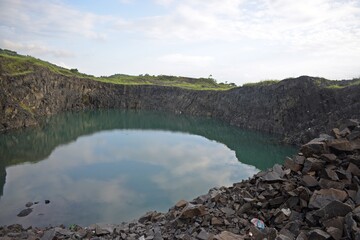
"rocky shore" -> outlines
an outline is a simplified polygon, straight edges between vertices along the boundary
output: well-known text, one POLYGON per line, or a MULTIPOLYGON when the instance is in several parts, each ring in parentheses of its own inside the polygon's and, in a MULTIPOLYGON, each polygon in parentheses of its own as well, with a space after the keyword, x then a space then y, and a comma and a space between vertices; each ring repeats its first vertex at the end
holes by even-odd
POLYGON ((292 239, 302 240, 311 239, 360 239, 360 120, 348 120, 337 128, 332 129, 331 134, 322 134, 318 137, 303 145, 296 156, 286 159, 283 166, 277 165, 266 171, 260 172, 251 178, 238 183, 234 183, 231 187, 214 188, 209 190, 208 194, 200 196, 189 202, 181 200, 166 213, 149 212, 138 219, 128 223, 114 224, 96 224, 86 227, 81 227, 76 225, 41 228, 31 228, 25 229, 19 225, 4 226, 0 228, 0 239, 137 239, 141 240, 180 239, 196 239, 200 240, 215 239, 221 240, 250 239, 279 239, 283 240, 292 239))

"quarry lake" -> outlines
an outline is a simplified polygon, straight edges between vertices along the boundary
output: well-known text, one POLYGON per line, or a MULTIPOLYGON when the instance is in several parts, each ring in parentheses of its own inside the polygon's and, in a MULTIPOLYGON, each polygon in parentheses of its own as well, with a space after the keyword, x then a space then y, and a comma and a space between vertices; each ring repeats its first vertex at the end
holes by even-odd
POLYGON ((180 199, 191 200, 195 197, 206 193, 211 187, 229 186, 277 163, 282 164, 286 156, 291 156, 296 153, 296 148, 280 144, 277 137, 252 131, 243 130, 213 119, 192 117, 158 112, 138 111, 101 110, 60 114, 47 119, 40 127, 30 128, 0 134, 0 225, 19 223, 25 226, 43 226, 64 224, 68 226, 72 224, 87 225, 94 223, 118 223, 136 218, 148 211, 153 210, 165 212, 180 199), (25 217, 16 216, 28 202, 37 203, 30 207, 33 211, 25 217), (45 205, 45 200, 51 201, 45 205))

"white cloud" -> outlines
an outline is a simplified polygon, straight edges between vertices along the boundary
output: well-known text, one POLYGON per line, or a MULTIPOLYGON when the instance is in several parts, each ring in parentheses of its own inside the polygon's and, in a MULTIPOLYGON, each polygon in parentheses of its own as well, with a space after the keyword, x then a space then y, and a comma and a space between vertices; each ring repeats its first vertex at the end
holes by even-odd
POLYGON ((66 4, 61 0, 41 0, 32 2, 21 0, 2 0, 0 4, 0 40, 6 40, 22 45, 17 47, 30 54, 43 53, 37 56, 51 55, 54 62, 63 61, 55 58, 66 54, 61 49, 69 49, 79 57, 67 63, 83 70, 88 69, 92 75, 105 75, 120 71, 135 74, 147 72, 154 74, 184 75, 196 77, 207 76, 210 72, 221 81, 229 81, 238 83, 278 77, 282 78, 306 74, 316 74, 332 78, 358 76, 358 72, 360 59, 360 0, 307 0, 299 1, 277 0, 220 0, 152 0, 150 4, 142 5, 141 1, 129 0, 118 0, 111 6, 120 8, 109 10, 109 6, 105 3, 100 15, 94 8, 83 7, 95 12, 86 11, 76 7, 82 4, 66 4), (99 64, 98 58, 106 59, 99 64), (103 13, 108 10, 109 15, 103 13))
POLYGON ((17 0, 4 0, 1 4, 1 8, 0 21, 2 26, 14 29, 19 34, 40 35, 44 37, 70 37, 79 36, 96 40, 103 40, 107 37, 106 33, 97 31, 98 26, 113 20, 113 18, 108 16, 102 16, 87 12, 82 12, 69 7, 57 1, 49 1, 41 0, 33 2, 17 0))
POLYGON ((31 55, 51 55, 51 56, 63 58, 64 57, 73 57, 74 55, 73 53, 68 51, 55 49, 53 48, 47 47, 46 45, 39 43, 31 43, 25 44, 14 42, 6 39, 1 41, 1 44, 3 48, 9 49, 25 53, 31 55))
POLYGON ((186 0, 177 2, 172 10, 168 14, 164 15, 135 20, 127 25, 128 29, 141 31, 153 37, 161 39, 173 39, 191 41, 206 41, 211 40, 238 41, 244 39, 255 39, 286 42, 289 44, 301 47, 306 46, 316 46, 321 45, 327 47, 340 42, 344 43, 359 43, 360 25, 359 15, 360 11, 359 3, 355 1, 313 0, 298 1, 276 0, 257 0, 255 5, 247 1, 237 0, 215 1, 195 1, 186 0))
POLYGON ((155 3, 163 6, 167 6, 173 3, 175 1, 173 0, 154 0, 155 3))
POLYGON ((174 64, 192 65, 199 66, 205 66, 209 64, 214 61, 214 58, 210 56, 202 56, 190 55, 186 55, 179 53, 175 53, 177 54, 172 54, 166 55, 159 57, 159 60, 163 62, 174 64))

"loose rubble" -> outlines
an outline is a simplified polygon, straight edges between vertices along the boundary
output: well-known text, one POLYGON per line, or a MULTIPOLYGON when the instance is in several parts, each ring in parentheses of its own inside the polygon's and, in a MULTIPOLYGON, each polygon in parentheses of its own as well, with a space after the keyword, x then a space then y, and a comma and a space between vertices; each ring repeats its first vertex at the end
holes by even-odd
POLYGON ((335 128, 330 135, 322 134, 317 138, 302 146, 298 155, 285 160, 284 166, 276 165, 271 169, 259 173, 247 180, 234 184, 230 187, 211 188, 207 194, 200 196, 189 202, 181 200, 166 213, 149 212, 133 222, 118 224, 95 224, 85 228, 78 225, 42 228, 31 228, 25 229, 19 225, 4 226, 0 228, 0 239, 39 239, 43 240, 54 239, 127 239, 151 240, 172 239, 224 240, 247 239, 277 239, 281 240, 294 239, 298 240, 317 239, 360 239, 360 125, 358 120, 350 120, 339 128, 335 128))

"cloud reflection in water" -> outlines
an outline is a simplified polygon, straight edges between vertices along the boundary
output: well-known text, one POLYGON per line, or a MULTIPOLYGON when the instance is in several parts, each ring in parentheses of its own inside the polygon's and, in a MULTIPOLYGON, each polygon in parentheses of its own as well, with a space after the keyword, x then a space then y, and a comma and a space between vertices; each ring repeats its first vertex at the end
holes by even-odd
POLYGON ((0 225, 18 222, 26 225, 69 224, 76 223, 85 225, 95 222, 112 222, 117 223, 130 220, 149 210, 165 211, 179 199, 191 199, 206 192, 210 187, 227 185, 248 177, 257 172, 255 167, 238 162, 234 152, 222 144, 199 136, 176 132, 145 130, 114 130, 101 132, 88 136, 80 137, 74 142, 57 147, 46 160, 33 164, 25 164, 6 168, 7 177, 3 196, 0 203, 0 208, 5 210, 1 213, 0 225), (19 218, 15 215, 22 209, 27 201, 42 201, 34 207, 34 212, 25 218, 19 218), (51 203, 47 205, 43 204, 44 199, 50 199, 51 203))

